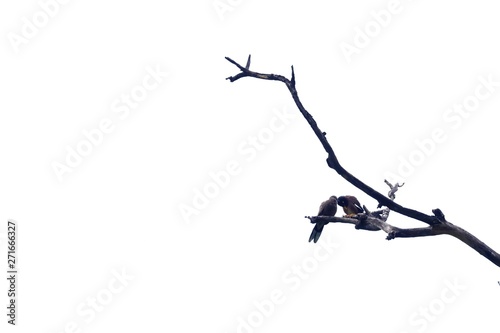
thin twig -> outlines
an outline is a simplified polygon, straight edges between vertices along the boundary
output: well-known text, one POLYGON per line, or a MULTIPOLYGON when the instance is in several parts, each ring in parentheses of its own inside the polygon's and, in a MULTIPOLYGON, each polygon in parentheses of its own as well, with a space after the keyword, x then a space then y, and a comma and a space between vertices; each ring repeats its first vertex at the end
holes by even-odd
POLYGON ((393 186, 386 180, 386 184, 391 188, 387 197, 366 184, 354 176, 342 167, 326 137, 326 133, 320 130, 315 120, 302 104, 295 87, 295 73, 292 65, 291 81, 282 75, 258 73, 250 70, 250 55, 244 68, 229 57, 225 58, 239 68, 241 72, 234 76, 230 76, 226 79, 232 82, 244 77, 250 77, 267 80, 281 81, 287 86, 297 107, 311 127, 328 155, 327 164, 350 183, 377 201, 379 208, 384 206, 388 209, 381 210, 382 218, 378 218, 373 214, 381 212, 373 212, 369 215, 359 213, 356 219, 342 220, 345 218, 331 217, 308 217, 312 223, 327 218, 329 222, 335 222, 355 224, 357 229, 372 230, 383 230, 388 234, 387 239, 430 236, 445 234, 451 235, 465 243, 496 265, 500 267, 500 255, 470 233, 446 220, 443 212, 437 208, 432 210, 434 215, 430 215, 404 207, 394 202, 395 193, 401 185, 397 184, 393 186), (390 209, 403 215, 425 223, 430 226, 423 228, 415 228, 405 229, 392 226, 386 222, 390 209))

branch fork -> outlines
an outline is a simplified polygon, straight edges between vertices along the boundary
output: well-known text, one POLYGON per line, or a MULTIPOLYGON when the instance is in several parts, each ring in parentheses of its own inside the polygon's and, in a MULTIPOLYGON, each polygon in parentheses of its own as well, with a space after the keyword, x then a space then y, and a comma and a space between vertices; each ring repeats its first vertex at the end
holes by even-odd
POLYGON ((324 148, 327 154, 327 165, 354 186, 378 202, 378 208, 386 207, 381 210, 371 212, 364 207, 365 212, 351 218, 324 216, 305 216, 312 222, 345 223, 354 224, 356 229, 373 231, 382 230, 387 233, 386 239, 432 236, 446 234, 454 237, 465 243, 496 265, 500 267, 500 255, 480 240, 465 230, 447 221, 443 212, 438 208, 432 210, 433 215, 429 215, 419 211, 404 207, 395 202, 395 194, 405 183, 393 185, 386 180, 384 181, 390 188, 387 196, 380 193, 357 178, 341 166, 333 149, 326 138, 326 132, 321 131, 313 117, 305 108, 300 101, 295 85, 295 75, 293 66, 291 66, 291 80, 281 75, 259 73, 250 70, 251 58, 250 54, 244 67, 227 56, 228 61, 237 67, 241 72, 226 79, 232 82, 244 77, 251 77, 259 79, 279 81, 284 83, 289 90, 295 103, 324 148), (417 228, 398 228, 386 223, 391 210, 403 215, 427 224, 427 227, 417 228))

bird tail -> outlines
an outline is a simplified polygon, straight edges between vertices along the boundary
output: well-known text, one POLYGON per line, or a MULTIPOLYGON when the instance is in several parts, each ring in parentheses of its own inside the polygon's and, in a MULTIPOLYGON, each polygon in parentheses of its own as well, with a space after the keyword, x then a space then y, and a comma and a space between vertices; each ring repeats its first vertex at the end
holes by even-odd
POLYGON ((310 242, 313 240, 315 244, 317 242, 323 230, 324 224, 322 223, 316 223, 315 226, 314 226, 310 236, 309 241, 310 242))

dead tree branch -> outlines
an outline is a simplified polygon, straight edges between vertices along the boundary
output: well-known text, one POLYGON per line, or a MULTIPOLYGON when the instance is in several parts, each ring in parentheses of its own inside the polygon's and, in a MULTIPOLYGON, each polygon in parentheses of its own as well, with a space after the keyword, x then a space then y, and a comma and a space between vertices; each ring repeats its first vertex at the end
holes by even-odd
POLYGON ((382 211, 360 214, 355 218, 325 217, 326 216, 308 217, 313 224, 317 221, 347 223, 355 224, 356 228, 370 231, 381 230, 387 233, 387 239, 431 236, 445 234, 455 237, 471 247, 500 268, 500 255, 477 238, 465 230, 447 221, 444 215, 440 209, 432 209, 433 215, 429 215, 400 205, 393 201, 395 193, 399 187, 404 186, 397 184, 393 186, 387 182, 391 189, 387 197, 366 184, 354 176, 342 167, 326 137, 326 133, 320 130, 316 122, 300 101, 295 85, 295 75, 293 65, 291 69, 291 80, 281 75, 259 73, 250 70, 251 57, 249 55, 245 68, 227 56, 226 59, 241 70, 237 75, 225 78, 232 82, 244 77, 251 77, 259 79, 283 82, 291 93, 293 99, 299 110, 311 127, 327 153, 327 164, 350 183, 378 202, 378 208, 388 207, 382 211), (390 209, 403 215, 425 223, 429 227, 404 229, 392 226, 386 222, 390 209), (379 217, 375 217, 377 212, 379 217))

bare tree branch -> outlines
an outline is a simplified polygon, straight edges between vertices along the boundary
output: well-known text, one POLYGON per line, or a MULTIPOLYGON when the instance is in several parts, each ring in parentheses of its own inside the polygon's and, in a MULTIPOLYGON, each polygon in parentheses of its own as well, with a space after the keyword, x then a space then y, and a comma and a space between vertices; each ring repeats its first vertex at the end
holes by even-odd
POLYGON ((447 221, 442 211, 438 208, 431 211, 435 215, 429 215, 400 205, 393 201, 397 190, 404 185, 397 184, 393 185, 385 181, 391 189, 386 197, 354 176, 342 167, 326 137, 326 133, 321 131, 314 119, 301 103, 295 85, 295 75, 293 65, 291 69, 291 81, 282 75, 258 73, 250 70, 251 56, 249 55, 245 68, 227 56, 226 60, 238 67, 241 72, 234 76, 225 78, 232 82, 244 77, 251 77, 266 80, 270 80, 283 82, 289 90, 296 105, 318 138, 328 155, 327 164, 350 183, 374 199, 378 202, 378 209, 384 206, 388 208, 378 211, 370 212, 365 208, 366 213, 360 214, 355 218, 328 217, 324 216, 308 217, 313 224, 319 221, 326 222, 349 223, 355 225, 357 229, 374 231, 381 230, 387 233, 387 239, 431 236, 445 234, 455 237, 471 247, 500 268, 500 255, 477 238, 465 230, 447 221), (413 228, 405 229, 392 226, 386 222, 390 209, 403 215, 428 224, 426 228, 413 228))
MULTIPOLYGON (((230 58, 226 57, 228 61, 236 65, 242 71, 238 75, 225 78, 233 82, 244 77, 252 77, 267 80, 281 81, 286 85, 290 92, 294 101, 302 114, 305 118, 322 144, 328 155, 327 161, 328 165, 349 182, 359 189, 379 202, 379 207, 384 206, 403 215, 419 220, 430 225, 439 223, 438 219, 434 216, 428 215, 415 210, 406 208, 394 202, 369 186, 367 185, 351 174, 341 166, 335 154, 326 137, 326 133, 322 132, 319 128, 316 122, 311 115, 302 104, 299 98, 295 85, 295 79, 291 81, 284 76, 273 74, 265 74, 251 71, 247 68, 240 65, 230 58)), ((292 78, 294 78, 294 71, 292 65, 292 78)), ((250 61, 246 62, 249 68, 250 61)))

